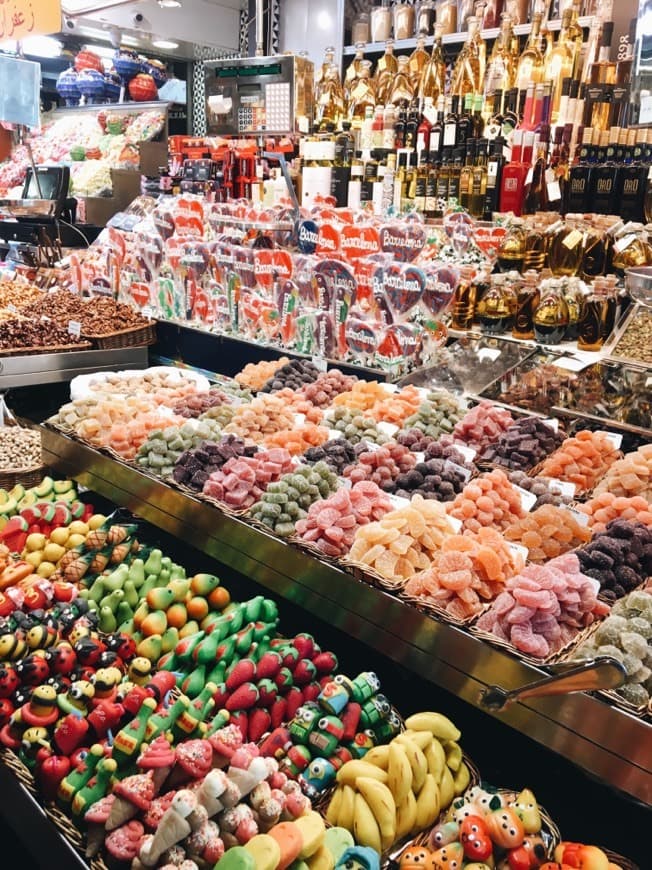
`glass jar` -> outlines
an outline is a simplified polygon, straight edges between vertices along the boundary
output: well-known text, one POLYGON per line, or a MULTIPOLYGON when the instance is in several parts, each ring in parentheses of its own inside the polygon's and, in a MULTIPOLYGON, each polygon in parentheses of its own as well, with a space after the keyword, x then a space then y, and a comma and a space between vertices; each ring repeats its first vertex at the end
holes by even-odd
POLYGON ((442 35, 452 34, 457 32, 457 0, 438 0, 436 10, 436 19, 438 24, 442 29, 442 35))
POLYGON ((513 328, 517 305, 517 299, 511 285, 507 280, 507 276, 500 275, 493 278, 490 288, 482 296, 476 307, 476 318, 481 325, 482 331, 489 334, 501 334, 509 331, 513 328))
POLYGON ((370 17, 369 13, 361 13, 353 19, 351 33, 351 40, 352 44, 363 43, 367 43, 371 41, 371 30, 370 17))
POLYGON ((551 238, 548 261, 550 267, 555 276, 572 276, 577 275, 581 265, 584 249, 584 234, 579 228, 578 222, 567 215, 566 222, 558 221, 549 228, 548 232, 551 238))
POLYGON ((545 344, 557 344, 564 340, 569 324, 569 312, 560 286, 554 280, 546 288, 541 290, 541 300, 534 314, 533 320, 535 337, 538 342, 545 344))
POLYGON ((509 15, 514 25, 523 24, 528 22, 529 18, 530 3, 529 0, 504 0, 503 5, 503 11, 509 15))
POLYGON ((393 15, 394 39, 406 39, 410 38, 414 35, 415 21, 415 7, 407 4, 398 4, 393 7, 393 15))
POLYGON ((475 0, 458 0, 457 9, 457 20, 459 27, 459 29, 462 33, 468 29, 468 18, 474 16, 475 0))
POLYGON ((428 36, 433 32, 435 21, 435 3, 431 0, 425 0, 418 6, 416 25, 416 36, 423 35, 428 36))
POLYGON ((372 8, 371 15, 371 41, 375 43, 378 42, 384 42, 391 38, 392 24, 392 18, 391 9, 386 5, 372 8))
POLYGON ((503 239, 501 247, 498 253, 497 260, 500 270, 504 272, 515 270, 519 272, 523 271, 525 259, 527 234, 522 220, 515 218, 512 222, 507 234, 503 239))

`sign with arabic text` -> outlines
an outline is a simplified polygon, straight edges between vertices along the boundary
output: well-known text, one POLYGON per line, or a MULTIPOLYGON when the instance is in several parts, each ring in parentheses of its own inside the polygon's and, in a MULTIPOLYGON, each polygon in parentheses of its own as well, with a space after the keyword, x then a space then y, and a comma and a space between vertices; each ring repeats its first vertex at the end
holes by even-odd
POLYGON ((60 0, 0 0, 0 42, 7 40, 21 40, 28 36, 58 33, 61 28, 61 5, 60 0))

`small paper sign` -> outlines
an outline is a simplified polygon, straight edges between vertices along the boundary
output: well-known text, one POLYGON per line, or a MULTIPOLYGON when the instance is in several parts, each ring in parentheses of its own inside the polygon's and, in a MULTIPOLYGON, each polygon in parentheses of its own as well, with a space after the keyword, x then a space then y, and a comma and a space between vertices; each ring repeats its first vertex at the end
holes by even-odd
POLYGON ((567 481, 563 481, 553 478, 549 478, 547 484, 548 488, 550 492, 560 495, 565 498, 574 498, 576 487, 574 483, 567 481))
POLYGON ((477 455, 475 449, 468 446, 457 443, 455 443, 454 447, 465 459, 468 462, 472 462, 477 455))
POLYGON ((389 499, 394 509, 399 509, 405 507, 410 504, 410 500, 396 495, 390 494, 389 499))
POLYGON ((328 362, 324 357, 316 355, 312 355, 312 362, 319 372, 327 372, 328 362))
POLYGON ((518 492, 520 496, 523 509, 527 512, 529 512, 537 501, 537 496, 533 493, 526 490, 519 486, 515 486, 515 488, 518 492))
POLYGON ((522 558, 525 563, 528 558, 529 552, 528 548, 527 548, 522 545, 512 542, 507 542, 508 547, 511 552, 514 556, 522 558))
POLYGON ((386 422, 381 422, 377 424, 378 430, 384 434, 391 438, 399 431, 399 427, 393 424, 386 422))
POLYGON ((574 518, 579 525, 584 527, 588 526, 589 520, 589 516, 585 513, 574 508, 569 507, 567 510, 574 518))
POLYGON ((81 323, 77 321, 70 320, 68 323, 68 330, 69 334, 75 338, 79 338, 81 334, 81 323))
POLYGON ((579 372, 591 364, 591 360, 582 360, 572 357, 560 357, 554 361, 553 365, 558 368, 564 369, 573 372, 579 372))
POLYGON ((601 434, 608 438, 612 443, 615 450, 619 450, 622 444, 623 435, 619 433, 614 433, 605 431, 601 431, 601 434))
POLYGON ((460 533, 462 528, 462 521, 458 518, 449 515, 447 519, 449 524, 452 528, 455 534, 460 533))
POLYGON ((546 418, 541 421, 548 426, 554 430, 552 431, 558 432, 559 428, 559 423, 558 419, 554 418, 546 418))
POLYGON ((444 467, 462 476, 465 482, 468 481, 472 473, 471 469, 469 469, 454 462, 450 460, 445 460, 444 467))

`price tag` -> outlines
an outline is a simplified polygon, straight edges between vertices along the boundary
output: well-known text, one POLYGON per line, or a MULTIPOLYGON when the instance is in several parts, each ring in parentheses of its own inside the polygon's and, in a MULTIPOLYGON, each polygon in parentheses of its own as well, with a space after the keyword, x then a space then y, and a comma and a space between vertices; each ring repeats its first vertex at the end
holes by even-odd
POLYGON ((415 459, 416 457, 416 462, 417 464, 425 462, 425 453, 420 451, 414 453, 415 459))
POLYGON ((449 515, 447 519, 455 534, 460 534, 462 527, 462 521, 458 518, 449 515))
POLYGON ((518 492, 520 496, 523 509, 527 512, 529 512, 537 501, 537 496, 533 493, 526 490, 518 486, 513 486, 518 492))
POLYGON ((328 439, 329 441, 342 439, 343 435, 343 431, 335 429, 331 429, 329 432, 328 439))
POLYGON ((393 394, 399 392, 400 390, 399 386, 395 384, 386 382, 382 384, 383 388, 388 392, 393 394))
POLYGON ((571 507, 565 508, 574 518, 579 525, 584 527, 588 526, 589 520, 589 516, 586 514, 571 507))
POLYGON ((327 372, 328 363, 326 359, 322 357, 317 355, 313 355, 311 359, 313 363, 319 372, 327 372))
POLYGON ((70 335, 76 338, 79 338, 81 334, 81 323, 77 321, 70 320, 68 323, 68 331, 70 335))
POLYGON ((457 451, 462 455, 467 462, 472 462, 477 455, 475 449, 465 445, 459 443, 455 443, 454 446, 457 451))
POLYGON ((451 470, 453 472, 461 475, 465 482, 468 481, 472 473, 471 469, 466 468, 450 460, 445 460, 444 467, 451 470))
POLYGON ((18 314, 19 312, 17 307, 13 303, 9 303, 6 307, 10 312, 14 314, 18 314))
POLYGON ((555 202, 561 200, 561 190, 560 185, 558 179, 547 183, 547 188, 548 198, 550 202, 555 202))
POLYGON ((419 387, 418 386, 417 391, 422 399, 426 400, 428 397, 430 391, 427 388, 419 387))
POLYGON ((632 242, 636 240, 636 234, 630 233, 623 236, 614 243, 613 248, 616 253, 620 253, 626 249, 632 242))
POLYGON ((527 173, 525 180, 525 186, 527 186, 531 184, 533 177, 534 172, 532 167, 531 166, 527 173))
POLYGON ((527 562, 529 552, 528 548, 516 543, 511 542, 507 542, 508 547, 511 553, 516 557, 522 559, 524 563, 527 562))
POLYGON ((553 429, 554 432, 558 432, 559 428, 559 423, 558 419, 554 418, 546 418, 541 421, 548 426, 553 429))
POLYGON ((612 443, 615 450, 619 450, 622 444, 623 435, 619 433, 614 433, 605 431, 601 431, 601 434, 608 438, 612 443))
POLYGON ((558 480, 559 479, 551 478, 547 480, 547 485, 548 489, 551 493, 558 494, 565 498, 573 498, 575 494, 576 488, 575 484, 571 482, 558 480))
POLYGON ((645 386, 646 388, 652 386, 652 376, 651 376, 646 379, 645 386))
POLYGON ((574 229, 566 236, 562 242, 562 244, 570 250, 572 250, 582 241, 583 237, 583 233, 576 229, 574 229))
POLYGON ((295 413, 294 416, 293 414, 295 423, 297 426, 301 426, 305 425, 306 419, 305 414, 299 413, 295 413))
POLYGON ((372 441, 365 441, 363 442, 366 447, 367 452, 375 452, 379 450, 382 446, 372 441))
POLYGON ((478 353, 478 357, 481 362, 488 359, 490 362, 494 362, 500 357, 501 353, 501 349, 491 348, 481 348, 478 353))
POLYGON ((352 482, 350 478, 342 477, 338 477, 339 485, 342 488, 351 489, 352 487, 352 482))
POLYGON ((591 364, 591 360, 581 360, 574 357, 560 357, 554 361, 553 365, 556 367, 573 372, 579 372, 591 364))
POLYGON ((51 322, 51 320, 48 316, 44 315, 42 315, 40 319, 41 322, 47 323, 51 322))
POLYGON ((150 319, 154 319, 154 311, 151 305, 145 305, 141 310, 141 314, 146 318, 150 319))
POLYGON ((378 430, 392 439, 399 430, 399 427, 393 424, 386 422, 381 422, 377 424, 378 430))
POLYGON ((393 494, 389 494, 389 499, 394 509, 400 509, 409 505, 410 504, 410 500, 393 494))

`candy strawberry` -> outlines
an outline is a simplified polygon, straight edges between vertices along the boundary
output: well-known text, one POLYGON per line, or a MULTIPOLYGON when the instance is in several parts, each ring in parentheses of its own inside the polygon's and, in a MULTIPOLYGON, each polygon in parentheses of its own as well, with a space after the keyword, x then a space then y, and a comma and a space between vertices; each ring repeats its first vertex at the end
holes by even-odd
POLYGON ((271 716, 267 710, 257 708, 250 711, 248 719, 248 737, 251 742, 257 743, 270 728, 271 722, 271 716))
POLYGON ((298 650, 293 645, 286 643, 277 650, 281 656, 283 666, 292 669, 300 657, 298 650))
POLYGON ((306 685, 315 679, 317 672, 315 667, 311 660, 304 658, 298 662, 293 672, 293 680, 295 684, 301 686, 306 685))
POLYGON ((242 735, 243 742, 248 740, 248 714, 243 710, 242 710, 231 713, 230 724, 238 727, 242 735))
POLYGON ((225 682, 218 685, 216 692, 212 696, 215 703, 215 711, 219 710, 225 707, 227 701, 230 695, 225 682))
POLYGON ((303 704, 303 692, 297 687, 291 687, 286 696, 287 705, 286 716, 287 722, 291 721, 294 717, 298 708, 303 704))
POLYGON ((256 665, 249 659, 243 659, 235 664, 229 674, 226 680, 226 686, 228 690, 232 692, 245 683, 250 682, 256 677, 257 673, 256 665))
POLYGON ((301 658, 311 659, 314 653, 315 643, 314 638, 308 634, 304 633, 296 636, 292 641, 293 646, 297 649, 301 658))
POLYGON ((269 679, 263 679, 258 682, 259 701, 258 702, 259 706, 266 708, 271 706, 276 701, 278 694, 278 688, 275 682, 269 679))
POLYGON ((271 728, 275 729, 285 721, 287 721, 286 717, 287 707, 287 700, 284 698, 277 698, 270 708, 271 724, 271 728))
POLYGON ((291 671, 287 667, 283 667, 276 676, 275 682, 281 692, 290 687, 293 686, 294 682, 291 671))
POLYGON ((237 688, 230 696, 226 703, 226 709, 232 712, 235 711, 248 710, 258 702, 259 694, 257 687, 252 682, 247 682, 237 688))
POLYGON ((322 690, 319 683, 314 681, 303 687, 302 691, 304 700, 303 702, 316 701, 322 690))
POLYGON ((312 658, 312 662, 320 675, 327 674, 331 674, 337 671, 338 667, 338 660, 334 653, 327 651, 326 652, 322 652, 312 658))
POLYGON ((278 652, 270 650, 261 657, 256 667, 256 679, 259 680, 268 678, 273 679, 279 671, 282 665, 282 659, 278 652))

